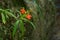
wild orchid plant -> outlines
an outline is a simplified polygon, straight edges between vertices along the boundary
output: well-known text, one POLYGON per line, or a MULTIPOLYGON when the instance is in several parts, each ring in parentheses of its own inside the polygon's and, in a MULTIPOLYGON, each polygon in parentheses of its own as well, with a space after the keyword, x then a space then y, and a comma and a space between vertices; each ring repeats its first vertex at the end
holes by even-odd
POLYGON ((20 13, 20 18, 16 21, 14 25, 13 35, 14 37, 18 24, 20 24, 20 30, 22 33, 22 35, 20 36, 24 35, 24 33, 26 30, 24 26, 24 21, 29 22, 35 29, 35 25, 30 21, 32 17, 32 15, 28 12, 30 11, 26 11, 23 7, 21 10, 20 8, 19 15, 20 13))
POLYGON ((24 21, 27 22, 29 22, 35 29, 35 25, 30 21, 32 17, 32 16, 29 11, 24 9, 23 7, 22 9, 18 10, 20 11, 15 10, 18 12, 19 16, 18 18, 14 13, 13 10, 9 9, 0 9, 1 19, 2 17, 2 23, 5 24, 7 23, 7 20, 11 17, 12 19, 13 17, 15 21, 12 23, 13 26, 12 34, 13 38, 17 30, 18 27, 21 32, 21 34, 20 32, 21 36, 23 36, 26 30, 25 26, 24 25, 24 21))

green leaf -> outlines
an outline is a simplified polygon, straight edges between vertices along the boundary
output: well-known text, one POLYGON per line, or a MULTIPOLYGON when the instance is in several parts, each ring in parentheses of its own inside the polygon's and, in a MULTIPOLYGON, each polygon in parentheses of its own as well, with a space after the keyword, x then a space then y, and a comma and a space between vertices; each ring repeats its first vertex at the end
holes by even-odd
POLYGON ((24 20, 28 22, 32 25, 34 29, 36 29, 35 25, 30 21, 27 19, 26 18, 22 18, 22 20, 24 20))
POLYGON ((21 19, 20 21, 20 31, 23 33, 21 34, 23 37, 25 30, 24 23, 21 19))
POLYGON ((8 14, 6 15, 8 15, 15 18, 16 20, 17 18, 13 13, 6 11, 4 12, 8 14))
POLYGON ((13 26, 14 26, 13 29, 13 37, 15 35, 19 22, 19 20, 17 20, 13 26))
POLYGON ((6 21, 5 17, 3 13, 1 13, 2 19, 2 21, 5 25, 6 21))
POLYGON ((6 15, 6 18, 9 19, 9 17, 10 16, 6 15))

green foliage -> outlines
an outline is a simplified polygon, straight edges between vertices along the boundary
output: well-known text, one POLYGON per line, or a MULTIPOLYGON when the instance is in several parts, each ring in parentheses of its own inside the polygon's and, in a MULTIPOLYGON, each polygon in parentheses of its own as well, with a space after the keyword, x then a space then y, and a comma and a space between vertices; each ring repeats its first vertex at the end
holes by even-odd
MULTIPOLYGON (((24 21, 28 21, 35 29, 35 26, 34 25, 31 21, 27 20, 24 16, 27 14, 23 15, 18 11, 17 11, 19 15, 19 17, 18 17, 14 14, 13 10, 9 9, 0 9, 1 18, 3 19, 1 19, 3 24, 8 24, 9 24, 8 27, 11 23, 13 28, 12 33, 12 34, 13 39, 19 27, 20 33, 20 37, 24 36, 26 29, 24 25, 25 24, 24 21), (11 20, 15 19, 13 20, 15 21, 8 23, 9 19, 10 21, 12 17, 13 19, 11 20), (23 18, 24 18, 24 19, 23 20, 23 18)), ((6 26, 7 26, 7 25, 6 25, 6 26)))
POLYGON ((2 19, 2 21, 5 25, 6 21, 5 17, 3 13, 1 13, 2 19))
POLYGON ((13 36, 12 34, 13 38, 15 34, 18 27, 19 21, 19 20, 15 22, 13 29, 13 36))

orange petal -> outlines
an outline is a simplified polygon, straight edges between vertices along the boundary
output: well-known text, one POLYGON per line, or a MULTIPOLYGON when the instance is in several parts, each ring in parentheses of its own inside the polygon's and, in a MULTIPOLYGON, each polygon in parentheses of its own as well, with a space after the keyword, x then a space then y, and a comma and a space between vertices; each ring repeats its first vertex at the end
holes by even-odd
POLYGON ((26 10, 23 8, 20 10, 21 14, 25 14, 26 10))
POLYGON ((30 20, 32 16, 29 14, 28 15, 27 13, 26 18, 30 20))

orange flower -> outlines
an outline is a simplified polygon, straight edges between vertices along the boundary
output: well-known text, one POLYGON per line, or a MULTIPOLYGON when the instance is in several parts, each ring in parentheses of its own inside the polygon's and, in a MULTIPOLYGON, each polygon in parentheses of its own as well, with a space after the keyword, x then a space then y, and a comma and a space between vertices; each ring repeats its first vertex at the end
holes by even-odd
POLYGON ((20 10, 21 14, 25 14, 26 10, 23 8, 20 10))
POLYGON ((32 16, 29 14, 28 15, 27 13, 26 18, 30 20, 32 16))

